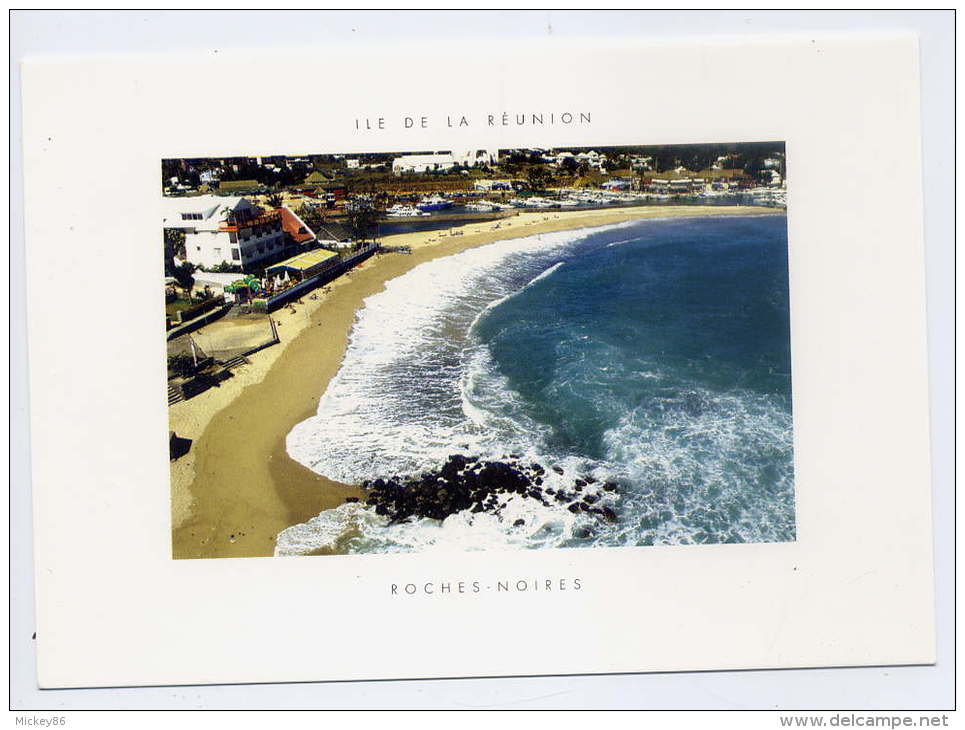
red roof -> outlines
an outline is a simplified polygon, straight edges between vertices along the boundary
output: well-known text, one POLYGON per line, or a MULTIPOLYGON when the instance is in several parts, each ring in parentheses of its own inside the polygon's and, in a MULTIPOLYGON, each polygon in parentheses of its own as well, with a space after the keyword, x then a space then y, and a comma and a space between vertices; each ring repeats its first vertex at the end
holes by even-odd
POLYGON ((282 207, 277 210, 281 215, 282 226, 284 231, 290 236, 295 243, 301 244, 315 239, 315 234, 288 208, 282 207))

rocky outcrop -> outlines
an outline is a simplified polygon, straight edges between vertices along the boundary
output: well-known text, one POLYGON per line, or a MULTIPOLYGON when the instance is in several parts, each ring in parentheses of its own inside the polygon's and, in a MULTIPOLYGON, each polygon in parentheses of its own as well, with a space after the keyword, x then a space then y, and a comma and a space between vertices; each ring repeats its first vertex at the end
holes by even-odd
MULTIPOLYGON (((543 505, 593 514, 606 521, 617 521, 617 515, 613 510, 598 503, 604 496, 618 491, 618 485, 612 482, 600 483, 592 477, 577 478, 569 490, 558 485, 556 489, 542 487, 547 470, 538 463, 524 464, 515 453, 503 461, 481 461, 475 456, 451 455, 438 471, 424 473, 417 477, 401 478, 397 476, 366 481, 361 485, 368 495, 364 502, 378 514, 389 518, 390 523, 402 523, 414 518, 444 519, 453 514, 467 510, 473 513, 487 512, 499 515, 510 495, 538 501, 543 505)), ((552 470, 559 475, 565 473, 562 468, 553 465, 552 470)), ((522 520, 516 520, 513 526, 521 526, 522 520)), ((358 501, 355 497, 345 501, 358 501)))

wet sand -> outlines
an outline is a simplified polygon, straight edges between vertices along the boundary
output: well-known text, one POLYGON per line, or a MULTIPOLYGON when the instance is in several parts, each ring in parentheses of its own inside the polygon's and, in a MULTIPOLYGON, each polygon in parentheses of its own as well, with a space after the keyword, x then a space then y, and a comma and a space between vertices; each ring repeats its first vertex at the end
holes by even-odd
POLYGON ((780 210, 733 206, 650 206, 599 211, 527 212, 501 222, 498 228, 491 222, 462 226, 462 235, 450 236, 445 232, 415 233, 386 237, 384 245, 412 247, 412 255, 386 254, 375 257, 332 284, 328 292, 319 291, 317 301, 305 297, 294 313, 284 309, 275 314, 282 343, 256 354, 228 382, 169 409, 171 427, 180 437, 192 439, 191 452, 172 464, 172 545, 174 558, 214 558, 272 556, 277 532, 341 504, 347 496, 363 496, 358 488, 322 478, 288 457, 285 446, 286 436, 297 423, 315 414, 320 397, 340 366, 356 312, 365 298, 384 289, 384 283, 429 260, 497 240, 568 229, 616 223, 636 218, 784 214, 780 210))

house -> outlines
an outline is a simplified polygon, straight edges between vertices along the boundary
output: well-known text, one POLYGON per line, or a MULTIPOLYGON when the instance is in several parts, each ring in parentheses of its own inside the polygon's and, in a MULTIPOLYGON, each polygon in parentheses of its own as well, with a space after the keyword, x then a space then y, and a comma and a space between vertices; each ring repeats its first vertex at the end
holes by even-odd
POLYGON ((496 191, 500 190, 507 191, 511 191, 513 188, 511 180, 484 180, 475 180, 473 184, 474 190, 481 191, 496 191))
POLYGON ((630 157, 630 168, 635 171, 647 171, 652 169, 653 165, 653 156, 645 156, 635 155, 630 157))
POLYGON ((424 173, 434 171, 444 171, 455 167, 456 162, 452 154, 444 154, 414 155, 407 155, 393 159, 392 169, 395 174, 399 175, 405 173, 424 173))
POLYGON ((360 165, 359 159, 355 158, 345 159, 347 169, 359 169, 360 165))
POLYGON ((305 178, 304 183, 307 185, 321 185, 327 183, 329 180, 324 174, 316 170, 311 173, 305 178))
POLYGON ((701 170, 698 174, 707 180, 707 187, 713 190, 724 191, 736 189, 750 183, 750 179, 743 169, 737 168, 720 169, 714 168, 701 170))
POLYGON ((282 228, 291 246, 304 247, 315 242, 316 238, 315 234, 299 216, 293 211, 286 207, 282 207, 277 209, 281 216, 281 220, 282 228))
POLYGON ((775 169, 762 170, 762 179, 769 175, 769 180, 766 180, 765 184, 773 186, 781 186, 783 179, 779 172, 775 169))
POLYGON ((697 192, 703 189, 704 179, 683 168, 677 168, 676 170, 655 174, 647 186, 650 192, 676 194, 697 192))
POLYGON ((317 249, 304 252, 271 266, 266 269, 265 275, 275 289, 283 288, 305 280, 322 273, 336 266, 340 261, 339 255, 335 252, 322 249, 317 249))
POLYGON ((398 175, 408 172, 413 173, 422 173, 436 171, 445 171, 457 166, 471 167, 492 165, 497 163, 499 158, 498 151, 494 150, 475 149, 475 150, 434 154, 416 155, 405 155, 394 159, 392 165, 393 172, 398 175))
POLYGON ((216 267, 222 264, 238 265, 244 270, 248 270, 267 260, 284 252, 287 246, 280 213, 276 211, 264 211, 243 197, 203 195, 194 197, 163 199, 162 227, 179 229, 185 232, 184 248, 187 261, 201 267, 216 267))
POLYGON ((319 245, 324 247, 337 249, 350 248, 355 245, 355 239, 352 230, 347 226, 343 224, 335 222, 324 222, 316 226, 316 239, 319 245))

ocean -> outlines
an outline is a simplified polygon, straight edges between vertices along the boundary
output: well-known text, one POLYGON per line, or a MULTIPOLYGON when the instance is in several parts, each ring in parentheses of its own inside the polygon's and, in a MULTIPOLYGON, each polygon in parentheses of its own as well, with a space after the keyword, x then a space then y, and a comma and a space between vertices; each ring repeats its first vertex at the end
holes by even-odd
POLYGON ((297 425, 286 439, 290 456, 321 475, 347 483, 437 469, 454 452, 497 460, 513 454, 548 467, 546 486, 565 485, 582 476, 619 482, 621 490, 603 499, 620 517, 613 523, 520 497, 511 499, 501 514, 460 512, 442 521, 423 519, 392 525, 361 504, 346 504, 280 533, 275 554, 303 554, 326 546, 353 553, 555 547, 627 546, 790 541, 795 539, 793 445, 786 219, 785 215, 656 219, 500 241, 422 264, 367 299, 356 320, 343 364, 321 399, 317 415, 297 425))

